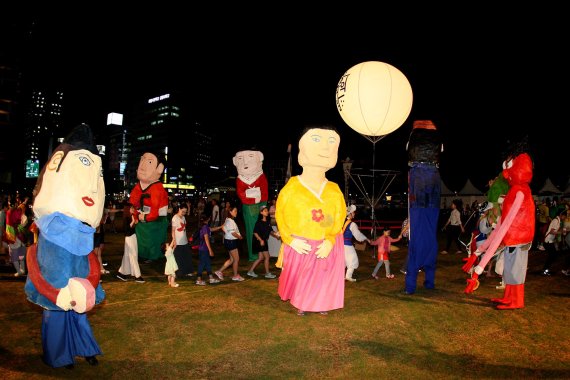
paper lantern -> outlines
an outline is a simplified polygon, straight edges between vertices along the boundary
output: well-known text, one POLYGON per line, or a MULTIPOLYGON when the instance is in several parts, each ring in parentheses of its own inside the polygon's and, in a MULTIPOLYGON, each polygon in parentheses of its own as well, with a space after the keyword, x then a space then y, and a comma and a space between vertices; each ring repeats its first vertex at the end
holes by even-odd
POLYGON ((408 117, 412 107, 413 95, 410 83, 401 71, 387 63, 375 61, 367 61, 356 65, 347 70, 341 78, 336 89, 336 103, 338 111, 347 125, 359 133, 366 136, 379 137, 387 135, 401 126, 408 117))

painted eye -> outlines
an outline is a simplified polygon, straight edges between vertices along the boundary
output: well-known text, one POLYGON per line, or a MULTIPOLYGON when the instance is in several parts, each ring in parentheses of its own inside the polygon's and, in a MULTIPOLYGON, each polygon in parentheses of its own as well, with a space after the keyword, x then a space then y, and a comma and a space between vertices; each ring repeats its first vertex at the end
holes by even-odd
POLYGON ((331 136, 328 140, 329 144, 331 144, 331 145, 336 143, 336 138, 332 137, 331 136))
POLYGON ((321 137, 317 135, 312 135, 314 136, 311 136, 312 141, 316 142, 320 142, 321 141, 321 137))
POLYGON ((91 164, 91 162, 88 157, 84 156, 80 156, 78 157, 81 163, 85 166, 90 166, 91 164))
POLYGON ((510 169, 513 165, 513 160, 511 159, 507 160, 509 161, 504 161, 502 165, 503 169, 510 169))

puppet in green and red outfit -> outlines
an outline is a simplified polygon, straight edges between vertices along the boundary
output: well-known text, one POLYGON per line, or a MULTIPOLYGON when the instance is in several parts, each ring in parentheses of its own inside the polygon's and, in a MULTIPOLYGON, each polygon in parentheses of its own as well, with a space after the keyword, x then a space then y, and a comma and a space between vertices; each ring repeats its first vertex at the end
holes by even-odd
POLYGON ((162 246, 166 241, 168 224, 167 216, 168 206, 168 194, 160 181, 160 177, 164 169, 164 165, 161 154, 156 153, 146 152, 140 159, 137 171, 137 178, 139 181, 132 190, 129 201, 137 210, 135 215, 140 221, 136 226, 136 232, 138 248, 138 256, 143 259, 150 260, 157 260, 163 257, 162 246))
POLYGON ((238 172, 238 176, 236 180, 236 192, 242 203, 242 211, 245 224, 249 262, 257 260, 258 255, 252 251, 252 242, 253 230, 262 206, 266 206, 268 198, 268 182, 263 170, 262 165, 264 157, 262 152, 252 149, 237 152, 233 158, 233 162, 236 167, 238 172))

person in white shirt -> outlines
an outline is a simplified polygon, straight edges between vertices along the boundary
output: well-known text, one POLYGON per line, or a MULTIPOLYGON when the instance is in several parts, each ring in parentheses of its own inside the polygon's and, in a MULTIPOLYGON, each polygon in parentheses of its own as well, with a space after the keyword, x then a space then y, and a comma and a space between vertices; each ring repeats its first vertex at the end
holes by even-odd
POLYGON ((558 253, 555 244, 556 239, 557 235, 562 232, 561 226, 563 226, 566 219, 566 210, 562 210, 556 217, 552 219, 549 225, 547 233, 544 240, 544 246, 547 253, 547 257, 544 265, 542 274, 545 276, 552 276, 551 267, 557 257, 558 253))
POLYGON ((453 199, 451 206, 452 211, 451 212, 448 220, 442 229, 447 231, 447 238, 446 249, 441 252, 443 254, 447 254, 451 247, 452 242, 455 242, 457 249, 457 253, 462 253, 461 246, 459 242, 459 238, 460 234, 464 232, 464 227, 461 220, 461 215, 460 211, 462 207, 461 201, 458 199, 453 199))
POLYGON ((224 235, 224 245, 229 253, 229 259, 225 261, 221 268, 215 272, 216 276, 221 280, 224 280, 223 271, 226 270, 231 264, 233 271, 232 281, 242 281, 245 279, 239 275, 238 269, 239 261, 238 241, 244 238, 240 233, 239 229, 234 219, 237 217, 238 211, 237 206, 232 206, 229 215, 226 219, 222 228, 224 235))

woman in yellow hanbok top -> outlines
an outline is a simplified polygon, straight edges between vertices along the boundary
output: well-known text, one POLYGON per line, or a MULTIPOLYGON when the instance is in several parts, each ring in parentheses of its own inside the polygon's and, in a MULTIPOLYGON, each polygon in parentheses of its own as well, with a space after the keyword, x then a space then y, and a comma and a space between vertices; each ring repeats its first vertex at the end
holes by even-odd
POLYGON ((342 308, 344 304, 344 249, 342 229, 346 214, 346 204, 342 193, 336 183, 329 182, 324 174, 337 163, 340 136, 332 126, 318 126, 306 127, 299 142, 299 163, 303 168, 302 174, 291 178, 279 193, 276 206, 276 219, 283 244, 277 265, 283 269, 279 281, 278 293, 283 301, 289 300, 292 305, 298 309, 298 315, 304 315, 305 311, 325 313, 330 310, 342 308))

